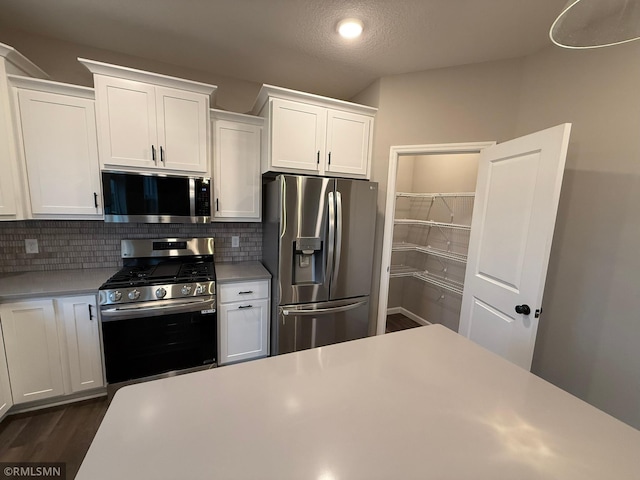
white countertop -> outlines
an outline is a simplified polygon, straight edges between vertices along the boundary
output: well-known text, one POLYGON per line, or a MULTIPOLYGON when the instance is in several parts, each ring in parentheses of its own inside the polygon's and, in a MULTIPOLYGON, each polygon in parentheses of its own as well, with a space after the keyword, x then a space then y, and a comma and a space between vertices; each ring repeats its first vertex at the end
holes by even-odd
POLYGON ((23 300, 31 298, 47 297, 74 294, 97 293, 99 287, 109 278, 119 270, 115 267, 110 268, 81 269, 67 270, 41 271, 0 274, 0 302, 23 300))
POLYGON ((126 387, 118 391, 78 473, 77 480, 274 479, 354 480, 359 479, 475 479, 499 480, 556 479, 568 480, 640 478, 640 432, 630 427, 522 369, 511 364, 441 326, 429 326, 126 387))
POLYGON ((271 279, 271 275, 267 270, 259 261, 249 261, 248 262, 226 263, 215 263, 216 275, 216 281, 222 283, 226 282, 243 281, 267 279, 271 279))

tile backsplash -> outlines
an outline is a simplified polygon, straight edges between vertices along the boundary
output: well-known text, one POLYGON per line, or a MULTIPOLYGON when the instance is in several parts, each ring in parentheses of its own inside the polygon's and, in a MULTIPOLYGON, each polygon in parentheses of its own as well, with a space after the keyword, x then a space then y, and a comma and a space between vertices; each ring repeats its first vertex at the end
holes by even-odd
POLYGON ((122 263, 120 255, 120 240, 127 238, 202 237, 211 236, 215 238, 215 262, 262 260, 262 225, 258 223, 173 224, 106 223, 101 221, 82 221, 32 220, 22 221, 0 222, 0 273, 109 267, 119 267, 122 263), (25 239, 37 239, 39 250, 38 254, 27 254, 25 250, 25 239), (240 247, 233 248, 231 244, 231 236, 240 236, 240 247))

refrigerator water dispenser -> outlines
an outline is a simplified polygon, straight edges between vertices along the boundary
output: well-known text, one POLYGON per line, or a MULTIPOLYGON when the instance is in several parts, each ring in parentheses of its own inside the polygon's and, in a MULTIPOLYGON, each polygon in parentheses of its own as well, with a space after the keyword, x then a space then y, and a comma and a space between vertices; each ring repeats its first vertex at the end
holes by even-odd
POLYGON ((294 243, 294 259, 293 284, 322 284, 324 280, 322 273, 322 242, 320 237, 297 237, 294 243))

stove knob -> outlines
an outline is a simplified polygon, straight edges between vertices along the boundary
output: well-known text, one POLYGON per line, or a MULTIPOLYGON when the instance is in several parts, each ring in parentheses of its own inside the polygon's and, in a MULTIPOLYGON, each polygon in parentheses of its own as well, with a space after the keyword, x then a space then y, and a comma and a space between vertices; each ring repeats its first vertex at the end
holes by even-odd
POLYGON ((129 292, 128 294, 128 298, 131 300, 135 300, 139 298, 140 297, 140 293, 138 290, 134 289, 134 290, 129 292))
POLYGON ((161 287, 156 290, 155 294, 157 298, 161 299, 165 297, 167 292, 166 291, 165 289, 161 287))
POLYGON ((121 292, 117 291, 111 291, 109 294, 109 300, 113 302, 117 302, 121 300, 122 295, 121 292))
POLYGON ((184 285, 181 290, 181 293, 184 295, 188 295, 191 293, 192 287, 189 285, 184 285))
POLYGON ((203 294, 205 291, 205 286, 203 285, 198 285, 196 289, 196 294, 203 294))

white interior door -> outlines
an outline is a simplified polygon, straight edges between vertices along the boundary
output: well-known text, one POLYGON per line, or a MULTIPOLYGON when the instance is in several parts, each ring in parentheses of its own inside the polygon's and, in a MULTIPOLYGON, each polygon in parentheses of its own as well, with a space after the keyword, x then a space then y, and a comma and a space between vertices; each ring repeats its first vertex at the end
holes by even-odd
POLYGON ((571 124, 565 124, 484 149, 481 153, 462 304, 459 332, 484 347, 526 369, 530 369, 538 324, 538 312, 541 305, 564 168, 571 124))

